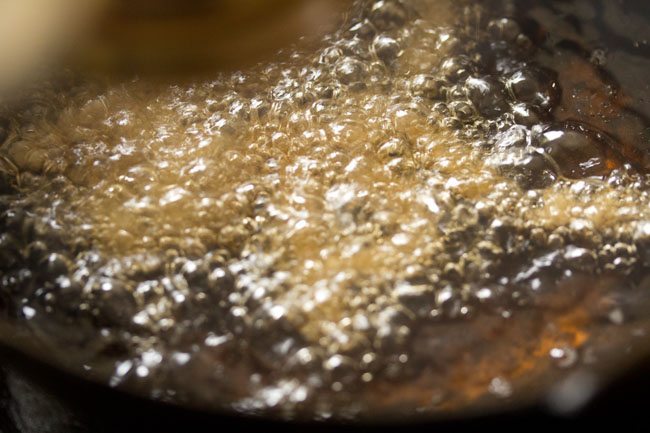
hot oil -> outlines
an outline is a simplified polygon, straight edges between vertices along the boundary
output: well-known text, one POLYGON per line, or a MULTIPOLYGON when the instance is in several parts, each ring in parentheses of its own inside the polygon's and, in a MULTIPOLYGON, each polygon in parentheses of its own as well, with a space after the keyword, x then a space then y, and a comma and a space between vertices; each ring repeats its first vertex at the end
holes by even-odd
MULTIPOLYGON (((448 412, 539 396, 577 371, 592 377, 609 365, 606 353, 618 353, 644 331, 650 222, 643 144, 628 125, 647 125, 607 80, 585 78, 586 88, 608 106, 596 114, 583 111, 584 95, 577 86, 565 87, 571 75, 547 50, 553 40, 505 1, 482 7, 471 2, 422 2, 370 1, 356 3, 339 30, 323 40, 284 54, 283 60, 189 84, 161 85, 140 80, 110 84, 85 81, 43 86, 7 124, 2 153, 2 302, 5 320, 30 341, 3 336, 6 344, 47 347, 40 357, 95 380, 147 396, 189 406, 312 418, 368 416, 381 407, 387 415, 448 412)), ((554 46, 551 51, 582 65, 586 78, 602 76, 602 69, 554 46)))

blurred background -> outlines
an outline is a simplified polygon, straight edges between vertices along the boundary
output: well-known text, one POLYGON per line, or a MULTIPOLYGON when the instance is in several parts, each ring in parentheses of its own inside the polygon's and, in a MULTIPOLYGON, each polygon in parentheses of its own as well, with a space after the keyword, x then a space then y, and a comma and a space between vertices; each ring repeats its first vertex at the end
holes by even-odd
POLYGON ((45 68, 61 64, 82 70, 86 73, 109 74, 144 74, 158 76, 197 74, 210 71, 242 67, 272 56, 279 49, 297 41, 305 35, 312 37, 329 31, 341 15, 347 0, 193 0, 189 1, 169 0, 6 0, 0 3, 0 54, 3 60, 0 66, 0 91, 6 92, 28 81, 45 68))

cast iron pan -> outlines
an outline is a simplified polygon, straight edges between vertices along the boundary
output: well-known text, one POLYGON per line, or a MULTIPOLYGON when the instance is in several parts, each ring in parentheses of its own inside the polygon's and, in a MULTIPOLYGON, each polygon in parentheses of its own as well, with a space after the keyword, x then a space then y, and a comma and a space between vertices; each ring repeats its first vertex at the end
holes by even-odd
MULTIPOLYGON (((378 413, 377 422, 351 423, 293 423, 240 416, 232 414, 199 412, 140 398, 103 386, 83 380, 45 364, 11 348, 3 347, 0 353, 2 368, 0 375, 0 431, 7 433, 51 432, 56 433, 147 432, 208 432, 235 430, 253 432, 278 428, 284 431, 395 431, 405 429, 447 431, 476 431, 480 429, 508 431, 581 428, 588 424, 619 426, 627 431, 648 431, 650 427, 650 414, 646 413, 650 399, 646 391, 650 386, 650 358, 638 355, 633 365, 626 361, 610 371, 610 377, 585 404, 561 415, 553 412, 544 400, 533 402, 508 402, 490 413, 456 412, 452 418, 433 419, 417 418, 386 420, 378 413)), ((646 124, 650 126, 650 85, 647 75, 650 68, 650 3, 643 0, 620 0, 619 7, 628 16, 635 16, 635 25, 614 21, 605 16, 602 7, 606 0, 589 2, 599 10, 599 16, 588 19, 600 29, 599 47, 608 52, 613 60, 603 73, 626 93, 632 96, 629 109, 646 124)), ((529 35, 542 34, 552 43, 578 53, 585 48, 581 41, 554 38, 553 31, 568 22, 580 33, 583 18, 579 12, 582 1, 562 1, 522 0, 515 2, 517 18, 529 35), (551 11, 559 22, 540 22, 535 10, 551 11)), ((636 351, 640 354, 648 352, 644 346, 636 351)), ((644 339, 639 339, 638 345, 649 345, 644 339)), ((639 147, 650 147, 647 143, 640 142, 639 147)), ((643 136, 627 137, 639 141, 643 136)), ((621 134, 634 133, 623 129, 621 134)), ((646 161, 641 160, 639 164, 645 167, 646 161)), ((563 65, 548 65, 559 69, 563 65)))

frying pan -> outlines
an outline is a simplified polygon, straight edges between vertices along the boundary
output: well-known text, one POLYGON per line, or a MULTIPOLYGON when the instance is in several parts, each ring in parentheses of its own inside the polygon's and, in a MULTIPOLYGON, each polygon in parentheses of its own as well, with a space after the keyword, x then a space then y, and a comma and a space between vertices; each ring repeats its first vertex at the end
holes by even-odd
MULTIPOLYGON (((643 336, 629 340, 620 353, 609 353, 600 371, 576 371, 571 374, 559 374, 544 393, 532 393, 530 397, 471 407, 442 417, 426 415, 387 419, 380 414, 374 422, 365 421, 358 424, 281 424, 277 421, 242 417, 235 414, 198 412, 136 397, 83 380, 40 362, 33 357, 7 347, 3 349, 4 369, 4 412, 0 418, 3 431, 93 431, 215 431, 220 428, 233 427, 249 430, 276 428, 298 431, 305 429, 385 429, 398 424, 411 424, 411 428, 437 428, 451 429, 514 428, 533 425, 549 427, 575 425, 587 419, 606 421, 633 419, 643 425, 643 410, 648 401, 643 392, 650 381, 646 358, 650 349, 650 342, 643 336), (558 418, 557 411, 565 413, 558 418)), ((612 16, 606 1, 522 1, 513 2, 513 13, 531 36, 542 33, 548 50, 559 48, 584 55, 593 51, 594 45, 608 53, 608 65, 601 72, 615 82, 629 98, 625 108, 648 125, 650 88, 646 75, 650 62, 650 50, 646 45, 650 37, 650 6, 644 1, 620 1, 620 17, 612 16), (598 36, 583 34, 587 27, 598 29, 598 36), (624 21, 632 16, 634 25, 624 21)), ((643 153, 648 149, 647 131, 635 129, 624 123, 613 129, 619 141, 629 146, 628 152, 637 159, 641 168, 649 167, 643 153)), ((626 331, 650 329, 646 318, 640 312, 635 323, 613 334, 603 334, 604 339, 617 338, 626 331)), ((548 66, 561 70, 568 65, 552 64, 552 59, 541 57, 540 62, 549 61, 548 66)), ((633 299, 642 305, 645 300, 633 299)), ((572 70, 565 70, 568 77, 572 70)))

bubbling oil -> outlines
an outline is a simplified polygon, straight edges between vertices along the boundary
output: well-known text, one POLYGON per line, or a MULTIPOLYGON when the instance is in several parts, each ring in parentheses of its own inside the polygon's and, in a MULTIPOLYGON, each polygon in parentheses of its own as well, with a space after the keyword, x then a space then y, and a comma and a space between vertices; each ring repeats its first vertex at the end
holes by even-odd
POLYGON ((275 62, 189 84, 164 85, 138 80, 110 84, 85 81, 42 86, 3 127, 0 267, 3 320, 49 349, 38 355, 83 375, 149 397, 196 407, 313 418, 367 416, 379 407, 390 413, 451 412, 490 398, 506 398, 563 369, 574 367, 585 347, 633 315, 618 294, 626 292, 641 306, 650 254, 650 213, 647 177, 624 141, 569 113, 558 72, 535 61, 539 47, 511 16, 506 4, 492 9, 468 1, 357 1, 338 31, 318 42, 288 52, 275 62))

